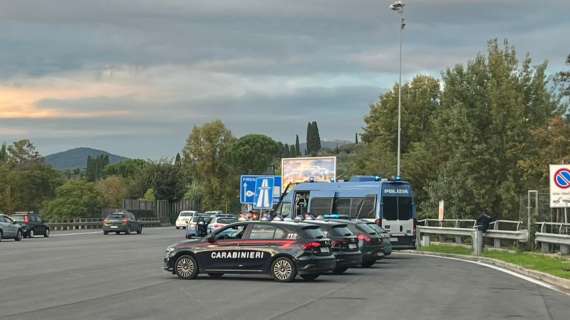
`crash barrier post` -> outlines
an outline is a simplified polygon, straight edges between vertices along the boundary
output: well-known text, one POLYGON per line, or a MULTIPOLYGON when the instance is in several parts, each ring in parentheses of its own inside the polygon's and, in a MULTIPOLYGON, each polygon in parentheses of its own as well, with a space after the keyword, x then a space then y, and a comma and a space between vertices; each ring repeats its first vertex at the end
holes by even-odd
POLYGON ((540 226, 539 229, 540 231, 535 233, 535 243, 540 245, 542 251, 546 253, 554 251, 557 247, 562 255, 568 255, 570 252, 570 223, 554 222, 537 222, 536 224, 540 226))
POLYGON ((416 239, 423 239, 417 242, 417 247, 420 248, 425 245, 429 245, 430 241, 430 235, 443 236, 470 237, 472 241, 474 255, 480 255, 481 252, 482 238, 480 231, 475 228, 464 228, 446 227, 424 226, 417 226, 416 231, 416 239))

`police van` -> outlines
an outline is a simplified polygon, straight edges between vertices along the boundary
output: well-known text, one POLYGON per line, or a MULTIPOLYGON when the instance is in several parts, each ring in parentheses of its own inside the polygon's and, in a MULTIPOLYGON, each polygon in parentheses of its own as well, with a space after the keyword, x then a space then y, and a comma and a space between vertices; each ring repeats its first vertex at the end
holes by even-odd
POLYGON ((380 225, 390 233, 390 241, 394 248, 415 248, 416 210, 412 186, 407 182, 398 178, 388 179, 372 176, 357 176, 346 182, 321 183, 313 182, 297 184, 282 197, 273 214, 284 219, 309 216, 316 217, 321 216, 338 217, 352 219, 362 219, 375 222, 380 225))

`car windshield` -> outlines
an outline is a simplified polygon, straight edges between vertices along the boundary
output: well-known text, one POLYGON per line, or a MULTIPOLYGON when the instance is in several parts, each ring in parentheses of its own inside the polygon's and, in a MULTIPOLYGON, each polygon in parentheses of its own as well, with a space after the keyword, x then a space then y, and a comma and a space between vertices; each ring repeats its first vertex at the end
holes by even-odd
POLYGON ((113 220, 124 219, 126 216, 123 214, 112 214, 107 217, 109 220, 113 220))
POLYGON ((12 218, 15 221, 20 222, 24 221, 24 215, 13 215, 12 218))
POLYGON ((210 220, 210 216, 208 215, 194 215, 192 219, 192 222, 196 222, 200 220, 201 219, 205 220, 203 221, 208 221, 210 220))
POLYGON ((194 213, 192 212, 182 212, 178 215, 181 217, 190 217, 194 215, 194 213))
POLYGON ((371 227, 368 224, 364 223, 361 223, 357 224, 357 227, 363 231, 371 235, 377 235, 377 232, 371 227))

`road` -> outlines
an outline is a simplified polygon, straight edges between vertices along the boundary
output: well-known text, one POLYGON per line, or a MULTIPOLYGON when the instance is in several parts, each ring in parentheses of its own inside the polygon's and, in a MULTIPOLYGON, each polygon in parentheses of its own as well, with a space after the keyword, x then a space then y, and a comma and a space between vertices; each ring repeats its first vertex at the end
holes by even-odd
POLYGON ((314 282, 277 283, 267 278, 230 276, 215 280, 203 277, 190 281, 183 281, 161 270, 161 260, 166 246, 183 238, 183 233, 172 228, 147 228, 142 235, 125 235, 79 234, 30 239, 25 239, 21 242, 5 241, 0 243, 0 319, 58 319, 345 319, 563 319, 570 320, 570 297, 536 285, 496 270, 465 262, 402 254, 396 254, 368 269, 355 269, 342 276, 323 276, 314 282))

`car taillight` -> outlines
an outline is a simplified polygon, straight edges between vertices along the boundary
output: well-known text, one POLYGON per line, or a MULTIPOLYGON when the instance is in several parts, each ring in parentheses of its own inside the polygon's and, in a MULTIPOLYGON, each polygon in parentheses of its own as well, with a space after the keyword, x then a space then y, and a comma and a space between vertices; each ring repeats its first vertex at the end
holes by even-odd
POLYGON ((222 225, 224 224, 217 224, 217 223, 213 225, 214 229, 216 229, 224 226, 222 225))
POLYGON ((26 215, 24 217, 24 224, 29 224, 29 217, 30 216, 26 215))
POLYGON ((304 244, 304 250, 310 250, 321 247, 321 243, 317 242, 309 242, 304 244))
POLYGON ((126 218, 124 219, 123 219, 122 223, 124 224, 128 224, 128 219, 126 218))
POLYGON ((375 222, 377 225, 382 226, 382 219, 376 219, 375 222))
POLYGON ((364 234, 359 234, 357 237, 358 240, 360 241, 367 242, 365 243, 371 242, 371 238, 368 236, 364 234))

